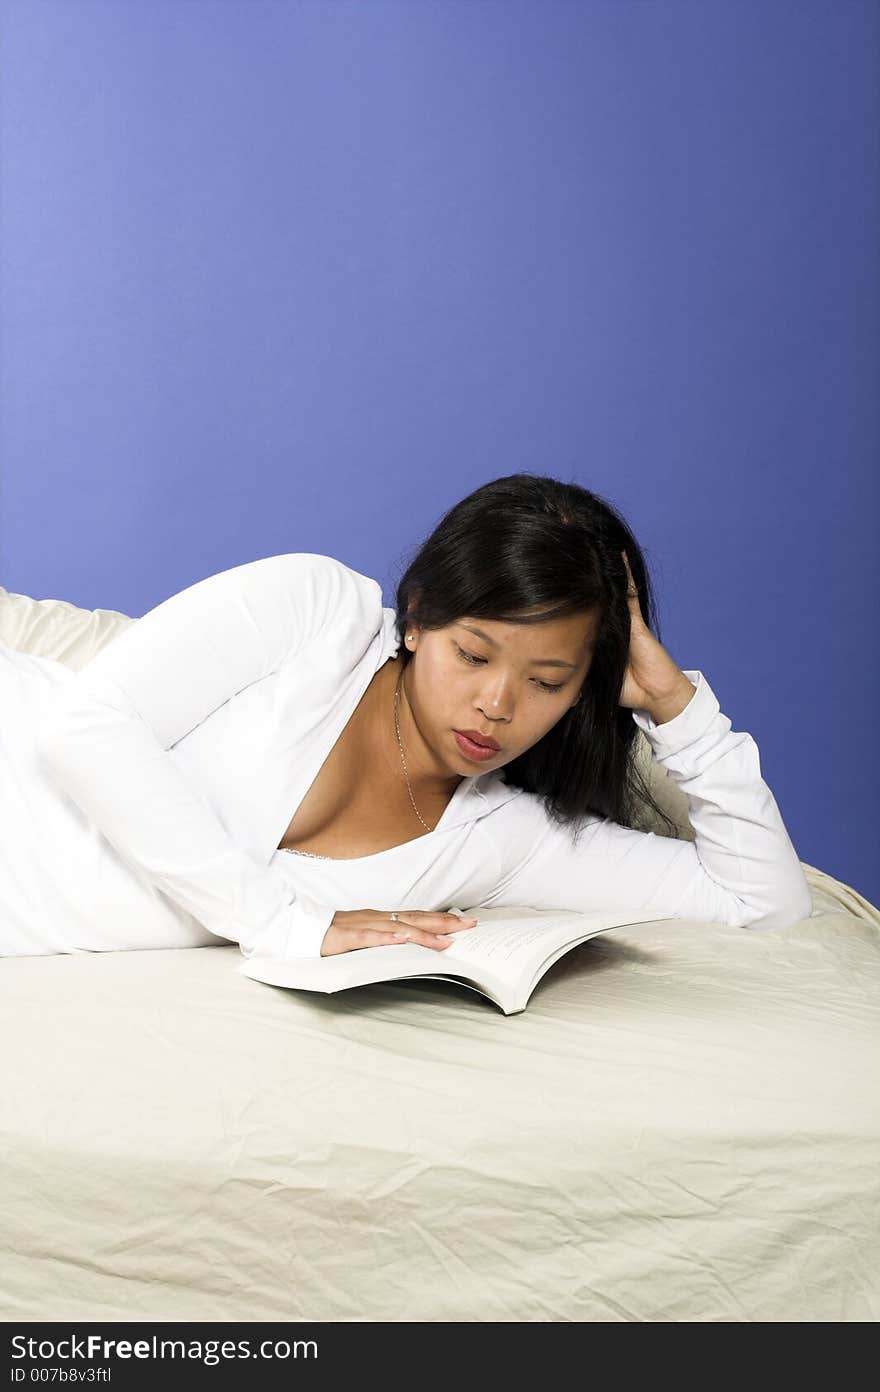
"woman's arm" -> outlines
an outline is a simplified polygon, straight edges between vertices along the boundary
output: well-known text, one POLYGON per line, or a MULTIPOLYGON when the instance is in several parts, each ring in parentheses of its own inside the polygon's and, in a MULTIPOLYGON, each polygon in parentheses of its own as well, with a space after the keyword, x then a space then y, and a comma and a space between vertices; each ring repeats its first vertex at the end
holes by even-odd
POLYGON ((38 753, 52 778, 96 824, 119 853, 214 934, 238 942, 244 955, 316 955, 335 910, 294 892, 278 866, 263 865, 235 845, 210 803, 187 781, 167 751, 227 701, 296 658, 312 642, 329 634, 348 652, 381 621, 382 597, 379 585, 328 556, 294 552, 258 560, 209 576, 159 604, 106 645, 59 693, 59 703, 39 734, 38 753))
POLYGON ((761 777, 759 751, 750 734, 733 731, 704 675, 698 671, 686 672, 696 691, 679 715, 659 726, 645 711, 632 710, 633 718, 649 740, 653 754, 687 796, 695 843, 625 828, 607 820, 587 817, 575 846, 570 829, 552 824, 536 795, 524 794, 499 808, 495 838, 502 850, 503 879, 485 905, 567 909, 577 911, 656 911, 657 918, 685 918, 751 928, 785 928, 811 915, 812 903, 806 879, 770 789, 761 777))

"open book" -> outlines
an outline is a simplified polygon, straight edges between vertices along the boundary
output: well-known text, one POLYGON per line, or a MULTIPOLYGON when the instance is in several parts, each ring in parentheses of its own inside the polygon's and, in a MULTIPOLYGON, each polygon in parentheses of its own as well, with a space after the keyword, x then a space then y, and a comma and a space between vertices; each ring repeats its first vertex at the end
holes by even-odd
MULTIPOLYGON (((480 919, 475 927, 455 933, 452 944, 443 951, 413 943, 382 945, 319 958, 249 958, 237 968, 241 974, 270 985, 328 993, 364 985, 417 977, 441 981, 455 981, 481 993, 508 1015, 524 1011, 535 986, 556 960, 592 937, 616 927, 657 920, 657 912, 640 914, 604 912, 592 914, 524 909, 477 909, 469 915, 480 919)), ((467 917, 467 910, 452 908, 450 912, 467 917)))

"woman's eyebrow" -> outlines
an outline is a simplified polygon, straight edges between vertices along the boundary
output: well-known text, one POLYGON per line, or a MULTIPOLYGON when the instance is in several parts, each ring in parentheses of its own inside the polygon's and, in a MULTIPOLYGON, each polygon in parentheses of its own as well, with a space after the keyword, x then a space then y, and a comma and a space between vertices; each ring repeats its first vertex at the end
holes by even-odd
MULTIPOLYGON (((534 659, 532 665, 541 665, 559 667, 563 668, 574 669, 577 664, 564 661, 560 659, 534 659)), ((475 627, 461 622, 459 626, 466 629, 486 642, 491 646, 498 648, 497 642, 492 637, 475 627)))

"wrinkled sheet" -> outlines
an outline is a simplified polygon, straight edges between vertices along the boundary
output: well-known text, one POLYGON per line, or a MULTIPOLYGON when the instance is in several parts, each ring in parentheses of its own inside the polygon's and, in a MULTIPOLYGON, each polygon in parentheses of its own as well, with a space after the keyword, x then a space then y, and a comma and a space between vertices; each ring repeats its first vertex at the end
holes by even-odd
POLYGON ((465 987, 426 981, 385 984, 326 996, 266 986, 239 975, 236 946, 0 959, 3 1077, 1 1108, 0 1319, 11 1320, 658 1321, 872 1321, 880 1317, 880 913, 852 889, 807 866, 814 916, 789 929, 762 933, 678 919, 617 929, 570 952, 539 983, 525 1012, 509 1017, 465 987))

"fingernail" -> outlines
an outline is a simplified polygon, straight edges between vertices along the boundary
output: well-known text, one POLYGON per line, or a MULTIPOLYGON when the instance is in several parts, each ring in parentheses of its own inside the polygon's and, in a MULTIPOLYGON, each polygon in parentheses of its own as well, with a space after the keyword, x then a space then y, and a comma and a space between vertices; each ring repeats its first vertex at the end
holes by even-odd
POLYGON ((396 938, 400 940, 409 940, 410 934, 405 932, 396 932, 392 935, 396 938))

